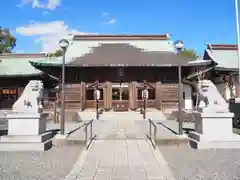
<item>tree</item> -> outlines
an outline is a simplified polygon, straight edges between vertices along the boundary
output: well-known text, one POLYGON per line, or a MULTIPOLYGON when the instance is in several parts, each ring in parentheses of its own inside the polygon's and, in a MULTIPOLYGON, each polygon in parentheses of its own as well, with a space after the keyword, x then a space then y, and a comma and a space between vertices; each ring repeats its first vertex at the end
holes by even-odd
POLYGON ((52 52, 48 53, 47 52, 47 57, 51 58, 52 57, 59 57, 63 56, 63 51, 60 49, 56 50, 55 52, 51 53, 52 52))
POLYGON ((4 28, 0 26, 0 54, 7 53, 11 53, 13 48, 16 46, 16 38, 13 36, 11 34, 9 30, 10 29, 4 28))
POLYGON ((60 49, 56 50, 56 52, 54 54, 55 57, 58 57, 63 56, 63 51, 60 49))
POLYGON ((198 59, 196 58, 198 58, 197 54, 195 50, 191 49, 184 48, 182 52, 181 50, 181 55, 185 57, 190 57, 198 59))

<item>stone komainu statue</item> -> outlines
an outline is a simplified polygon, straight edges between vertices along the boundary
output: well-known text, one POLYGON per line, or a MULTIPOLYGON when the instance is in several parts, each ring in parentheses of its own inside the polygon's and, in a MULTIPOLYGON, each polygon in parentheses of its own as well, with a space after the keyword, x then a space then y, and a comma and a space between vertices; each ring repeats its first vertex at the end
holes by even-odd
POLYGON ((41 113, 43 108, 42 106, 43 94, 43 85, 42 81, 36 80, 31 80, 26 86, 22 94, 14 104, 12 108, 13 112, 20 113, 41 113))
POLYGON ((207 111, 229 112, 228 111, 228 104, 225 100, 221 95, 213 82, 209 80, 202 80, 198 82, 197 89, 200 96, 199 99, 201 105, 201 101, 205 103, 205 107, 198 107, 204 109, 207 111))

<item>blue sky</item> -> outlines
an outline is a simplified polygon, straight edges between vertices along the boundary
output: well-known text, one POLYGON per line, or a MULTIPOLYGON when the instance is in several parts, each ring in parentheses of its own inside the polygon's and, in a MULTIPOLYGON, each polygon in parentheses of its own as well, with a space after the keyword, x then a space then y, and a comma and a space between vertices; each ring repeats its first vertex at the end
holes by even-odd
POLYGON ((5 3, 2 9, 4 16, 1 16, 0 25, 11 29, 13 34, 17 39, 17 47, 13 50, 16 52, 35 52, 47 50, 51 48, 59 36, 71 32, 88 33, 111 34, 131 33, 134 34, 160 34, 171 33, 173 40, 182 39, 185 43, 186 47, 193 48, 201 55, 206 47, 205 43, 236 43, 236 34, 235 17, 234 0, 154 0, 1 0, 5 3))

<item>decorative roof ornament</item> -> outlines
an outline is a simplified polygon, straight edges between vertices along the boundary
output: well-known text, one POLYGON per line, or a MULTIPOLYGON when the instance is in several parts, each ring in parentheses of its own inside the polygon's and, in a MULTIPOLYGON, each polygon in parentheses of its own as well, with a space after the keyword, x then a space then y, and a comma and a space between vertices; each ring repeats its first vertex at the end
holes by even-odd
POLYGON ((206 43, 207 47, 207 49, 211 50, 209 51, 212 52, 212 45, 208 43, 206 43))
POLYGON ((170 41, 172 34, 170 33, 165 34, 167 35, 167 39, 169 39, 170 41))

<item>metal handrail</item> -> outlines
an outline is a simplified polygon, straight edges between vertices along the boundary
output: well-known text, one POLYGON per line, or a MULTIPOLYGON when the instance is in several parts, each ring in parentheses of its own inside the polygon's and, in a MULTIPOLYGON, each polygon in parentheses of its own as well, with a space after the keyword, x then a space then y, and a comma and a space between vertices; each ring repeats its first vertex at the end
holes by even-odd
POLYGON ((147 136, 151 143, 154 149, 156 149, 156 141, 157 131, 157 127, 155 123, 153 122, 151 118, 148 119, 149 125, 149 133, 148 131, 149 134, 147 136), (152 126, 153 128, 153 137, 152 134, 152 126))
POLYGON ((96 137, 98 135, 94 134, 96 135, 93 135, 93 123, 94 119, 90 120, 87 124, 86 122, 84 129, 85 135, 85 145, 86 149, 88 149, 92 142, 96 137), (90 138, 88 138, 88 128, 90 125, 90 138))
POLYGON ((59 124, 60 120, 59 122, 59 113, 57 109, 58 107, 56 101, 54 104, 53 117, 54 124, 59 124))

